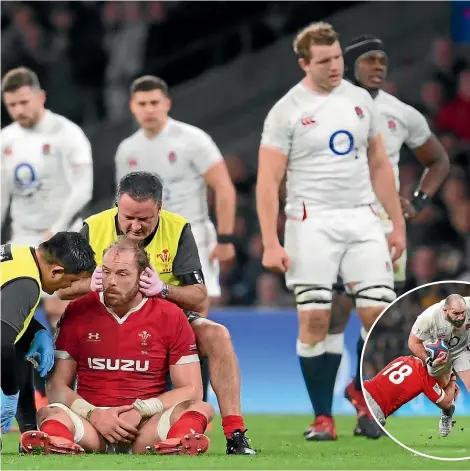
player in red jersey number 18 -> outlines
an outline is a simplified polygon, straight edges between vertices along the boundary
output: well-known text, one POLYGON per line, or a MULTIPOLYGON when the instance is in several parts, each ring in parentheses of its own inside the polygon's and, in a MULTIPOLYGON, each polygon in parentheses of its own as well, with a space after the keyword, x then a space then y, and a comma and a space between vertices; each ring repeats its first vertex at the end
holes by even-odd
POLYGON ((56 346, 56 363, 46 391, 51 405, 38 410, 39 430, 23 433, 20 446, 28 453, 41 452, 46 453, 77 454, 87 452, 120 452, 137 454, 148 453, 197 455, 209 449, 209 440, 203 433, 215 414, 212 406, 202 401, 202 384, 195 336, 182 310, 168 301, 158 298, 145 298, 139 290, 140 273, 150 264, 146 251, 125 238, 110 246, 103 258, 103 293, 92 292, 78 299, 68 306, 60 322, 56 346), (174 389, 166 393, 166 378, 169 372, 174 389), (78 379, 76 392, 69 387, 76 375, 78 379))
POLYGON ((438 377, 431 377, 428 373, 423 361, 413 356, 400 356, 390 363, 373 378, 364 382, 363 387, 366 399, 371 411, 379 423, 384 426, 387 418, 401 407, 422 393, 432 402, 445 411, 454 406, 452 404, 458 392, 455 375, 449 370, 438 377))

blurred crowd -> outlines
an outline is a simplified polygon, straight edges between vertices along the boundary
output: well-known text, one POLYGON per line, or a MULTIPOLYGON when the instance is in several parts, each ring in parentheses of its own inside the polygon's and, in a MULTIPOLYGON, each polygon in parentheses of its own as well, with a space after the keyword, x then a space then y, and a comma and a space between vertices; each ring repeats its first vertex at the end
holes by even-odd
POLYGON ((363 376, 369 378, 375 375, 389 363, 396 358, 403 355, 410 355, 411 353, 408 347, 408 337, 417 316, 430 306, 441 301, 451 294, 457 293, 463 296, 470 296, 470 285, 449 282, 437 284, 418 289, 408 294, 395 303, 379 320, 375 326, 367 342, 364 355, 363 376))
MULTIPOLYGON (((2 70, 24 65, 35 70, 48 94, 47 107, 82 125, 104 120, 123 118, 122 102, 128 100, 128 86, 132 79, 145 72, 161 76, 172 86, 197 76, 209 68, 226 63, 241 54, 268 46, 280 36, 292 33, 305 24, 305 18, 319 19, 340 9, 348 8, 359 2, 244 2, 244 8, 238 8, 237 2, 163 2, 159 1, 145 2, 2 2, 2 70)), ((421 111, 448 152, 452 162, 452 172, 431 208, 427 209, 408 227, 409 261, 408 289, 427 282, 452 278, 470 281, 470 75, 469 63, 454 55, 453 45, 448 38, 437 38, 429 51, 432 58, 425 83, 416 83, 416 90, 420 89, 420 101, 411 104, 421 111)), ((262 249, 254 202, 255 175, 249 172, 244 159, 229 154, 226 161, 238 194, 237 234, 237 260, 231 267, 222 267, 222 305, 255 305, 265 307, 293 306, 293 298, 285 289, 282 277, 265 271, 261 267, 262 249)), ((422 173, 422 168, 413 155, 404 148, 401 166, 402 195, 410 199, 422 173)), ((386 89, 399 97, 410 96, 389 80, 386 89)), ((283 233, 285 218, 279 215, 278 230, 283 233)), ((10 122, 2 106, 2 127, 10 122)), ((212 211, 213 198, 209 196, 212 211)))

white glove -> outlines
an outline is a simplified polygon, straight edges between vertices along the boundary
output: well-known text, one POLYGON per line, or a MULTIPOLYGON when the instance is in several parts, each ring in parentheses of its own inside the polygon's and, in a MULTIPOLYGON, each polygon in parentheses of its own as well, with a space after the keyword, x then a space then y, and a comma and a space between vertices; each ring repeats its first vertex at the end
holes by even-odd
POLYGON ((102 292, 103 290, 103 277, 102 268, 98 266, 95 269, 91 278, 91 290, 97 292, 102 292))

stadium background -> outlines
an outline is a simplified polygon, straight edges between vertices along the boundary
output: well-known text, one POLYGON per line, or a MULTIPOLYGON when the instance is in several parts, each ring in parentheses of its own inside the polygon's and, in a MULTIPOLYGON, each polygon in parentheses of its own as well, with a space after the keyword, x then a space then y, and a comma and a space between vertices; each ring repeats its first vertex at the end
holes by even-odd
MULTIPOLYGON (((292 298, 286 291, 281 278, 262 269, 260 237, 255 214, 254 192, 257 152, 263 120, 272 104, 302 77, 291 50, 292 35, 309 21, 329 20, 340 33, 343 42, 363 33, 380 34, 390 51, 390 71, 386 89, 422 111, 451 156, 454 169, 434 203, 409 228, 409 289, 427 282, 451 278, 470 281, 470 127, 454 119, 455 106, 463 106, 470 117, 470 75, 461 72, 470 66, 470 2, 294 2, 114 2, 3 2, 2 7, 2 74, 14 66, 25 65, 36 71, 48 96, 47 107, 81 124, 93 145, 95 180, 93 201, 82 215, 86 216, 109 207, 114 195, 114 154, 119 142, 136 130, 127 108, 129 82, 142 73, 158 74, 169 83, 174 105, 171 116, 201 127, 212 135, 224 154, 238 194, 236 264, 222 272, 223 293, 219 307, 211 316, 230 327, 243 372, 243 404, 246 412, 310 412, 310 408, 295 354, 296 318, 292 298)), ((342 392, 355 367, 355 343, 360 326, 354 316, 348 327, 346 338, 347 350, 340 370, 334 411, 352 414, 352 408, 342 397, 342 392)), ((410 197, 419 179, 421 167, 405 148, 401 164, 402 195, 410 197)), ((2 225, 2 241, 9 240, 9 223, 2 225)), ((10 123, 2 105, 1 127, 10 123)), ((280 215, 278 227, 283 232, 284 218, 280 215)), ((403 413, 427 413, 424 408, 403 413)))

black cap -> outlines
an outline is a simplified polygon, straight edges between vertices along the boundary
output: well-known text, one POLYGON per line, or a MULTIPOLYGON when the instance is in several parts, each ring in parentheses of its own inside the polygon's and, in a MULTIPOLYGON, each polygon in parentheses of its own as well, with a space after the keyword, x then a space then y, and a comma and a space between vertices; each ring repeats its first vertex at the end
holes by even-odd
POLYGON ((347 44, 344 50, 345 74, 346 79, 358 86, 364 87, 358 82, 356 71, 357 61, 363 56, 373 52, 381 52, 386 55, 385 47, 381 39, 372 35, 363 35, 353 39, 350 43, 347 44))

